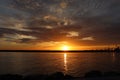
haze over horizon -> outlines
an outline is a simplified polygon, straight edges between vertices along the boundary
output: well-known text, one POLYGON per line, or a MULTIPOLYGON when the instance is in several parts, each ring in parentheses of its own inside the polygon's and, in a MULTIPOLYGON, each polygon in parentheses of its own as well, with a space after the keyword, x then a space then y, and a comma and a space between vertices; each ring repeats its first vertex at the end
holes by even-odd
POLYGON ((0 50, 8 50, 6 49, 15 50, 60 50, 63 46, 67 45, 68 46, 70 50, 77 50, 92 49, 96 49, 108 47, 111 47, 115 45, 120 45, 120 1, 118 0, 0 0, 0 50))

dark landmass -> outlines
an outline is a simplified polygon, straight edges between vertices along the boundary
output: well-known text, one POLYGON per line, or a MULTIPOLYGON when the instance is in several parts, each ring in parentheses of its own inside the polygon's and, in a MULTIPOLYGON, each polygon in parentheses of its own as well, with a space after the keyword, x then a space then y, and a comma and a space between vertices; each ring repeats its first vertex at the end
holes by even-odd
POLYGON ((74 77, 70 75, 65 75, 61 72, 57 72, 50 75, 27 75, 25 76, 17 74, 8 74, 0 75, 0 80, 120 80, 120 73, 111 71, 109 72, 105 72, 103 73, 99 71, 94 70, 86 73, 85 74, 83 77, 74 77))
POLYGON ((67 51, 57 50, 0 50, 0 52, 115 52, 113 51, 101 50, 71 50, 67 51))
MULTIPOLYGON (((0 52, 109 52, 106 50, 71 50, 67 51, 57 50, 0 50, 0 52)), ((111 52, 115 52, 113 51, 108 51, 111 52)))
POLYGON ((0 50, 0 52, 115 52, 119 53, 120 52, 120 48, 118 47, 114 48, 111 48, 98 50, 69 50, 65 51, 63 50, 0 50))

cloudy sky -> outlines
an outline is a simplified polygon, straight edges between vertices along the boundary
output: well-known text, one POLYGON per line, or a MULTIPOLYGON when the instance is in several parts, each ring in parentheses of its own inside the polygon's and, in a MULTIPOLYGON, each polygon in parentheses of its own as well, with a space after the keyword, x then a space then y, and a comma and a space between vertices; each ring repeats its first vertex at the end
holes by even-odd
POLYGON ((120 1, 118 0, 0 0, 0 49, 13 49, 11 50, 18 49, 41 49, 39 50, 48 49, 59 49, 60 46, 65 45, 72 47, 71 49, 92 49, 90 48, 96 49, 96 48, 109 46, 116 45, 120 44, 120 1))

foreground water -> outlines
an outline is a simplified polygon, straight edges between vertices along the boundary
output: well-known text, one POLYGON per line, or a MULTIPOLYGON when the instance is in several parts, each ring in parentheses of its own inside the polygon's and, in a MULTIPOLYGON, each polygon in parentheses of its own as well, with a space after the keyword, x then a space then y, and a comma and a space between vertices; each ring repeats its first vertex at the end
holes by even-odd
POLYGON ((99 70, 104 72, 109 71, 113 71, 120 72, 120 54, 118 53, 85 53, 64 53, 66 52, 47 53, 43 52, 45 53, 39 52, 41 53, 30 53, 24 52, 26 53, 20 52, 0 52, 0 74, 24 74, 22 75, 31 74, 50 74, 56 72, 65 72, 63 73, 75 76, 83 76, 84 74, 85 73, 92 70, 99 70))

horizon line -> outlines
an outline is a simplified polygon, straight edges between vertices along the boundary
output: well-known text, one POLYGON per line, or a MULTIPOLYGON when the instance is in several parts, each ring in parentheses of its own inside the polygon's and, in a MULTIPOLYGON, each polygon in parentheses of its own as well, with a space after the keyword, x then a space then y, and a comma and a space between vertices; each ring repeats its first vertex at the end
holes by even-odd
POLYGON ((103 49, 99 50, 95 49, 97 50, 0 50, 0 52, 115 52, 115 50, 109 50, 103 49))

